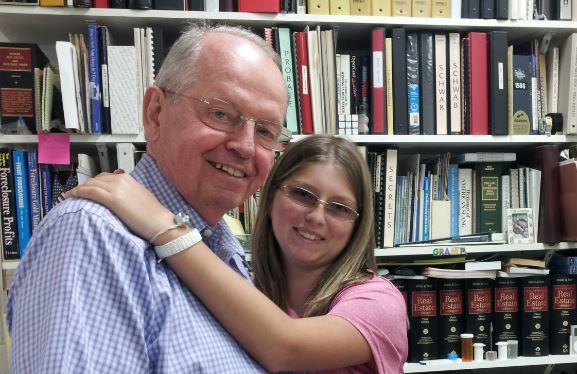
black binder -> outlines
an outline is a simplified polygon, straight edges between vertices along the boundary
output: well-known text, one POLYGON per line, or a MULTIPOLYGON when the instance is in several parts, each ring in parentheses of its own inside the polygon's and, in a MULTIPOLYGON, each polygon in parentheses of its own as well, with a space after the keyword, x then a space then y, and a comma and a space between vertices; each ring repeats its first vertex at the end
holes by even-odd
POLYGON ((435 77, 434 54, 433 36, 431 32, 421 32, 419 43, 420 46, 419 51, 420 56, 419 60, 421 103, 421 134, 426 135, 433 135, 436 133, 435 128, 436 109, 435 105, 435 77))
POLYGON ((406 33, 404 28, 392 28, 392 50, 393 72, 393 131, 395 135, 407 135, 409 127, 408 124, 408 101, 407 82, 406 78, 407 74, 406 47, 406 33))
POLYGON ((489 73, 490 77, 489 84, 489 119, 490 133, 493 135, 508 135, 508 73, 507 44, 507 33, 504 31, 492 31, 488 32, 489 52, 489 73))

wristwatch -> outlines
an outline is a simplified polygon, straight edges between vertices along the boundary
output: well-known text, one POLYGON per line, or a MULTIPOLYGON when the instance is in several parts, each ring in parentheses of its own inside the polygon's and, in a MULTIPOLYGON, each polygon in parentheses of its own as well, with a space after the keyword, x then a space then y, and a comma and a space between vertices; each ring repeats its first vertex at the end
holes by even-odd
MULTIPOLYGON (((157 256, 163 259, 178 253, 188 248, 201 241, 202 237, 196 228, 191 228, 193 230, 169 242, 159 246, 154 246, 157 256)), ((175 224, 163 230, 157 234, 150 240, 151 242, 160 235, 172 229, 183 226, 188 225, 190 221, 189 216, 181 212, 180 212, 175 215, 174 220, 175 224)))

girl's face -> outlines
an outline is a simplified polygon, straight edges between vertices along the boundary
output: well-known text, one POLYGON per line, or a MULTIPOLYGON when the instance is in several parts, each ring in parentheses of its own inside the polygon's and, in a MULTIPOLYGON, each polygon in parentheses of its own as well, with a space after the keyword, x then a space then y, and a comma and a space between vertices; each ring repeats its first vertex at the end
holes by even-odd
POLYGON ((307 166, 283 182, 283 187, 277 190, 274 196, 270 213, 274 234, 279 244, 287 267, 299 268, 303 270, 317 270, 326 268, 344 248, 350 237, 355 224, 356 215, 346 207, 357 211, 358 207, 352 188, 341 171, 328 162, 323 162, 307 166), (308 207, 302 205, 304 200, 311 202, 316 201, 308 192, 328 203, 338 203, 343 205, 328 205, 318 202, 308 207))

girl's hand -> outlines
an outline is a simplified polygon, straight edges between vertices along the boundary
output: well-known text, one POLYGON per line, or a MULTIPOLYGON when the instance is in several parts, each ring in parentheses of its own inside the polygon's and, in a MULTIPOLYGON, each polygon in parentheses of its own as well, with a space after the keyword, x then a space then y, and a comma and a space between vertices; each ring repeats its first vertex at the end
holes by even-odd
POLYGON ((117 171, 113 173, 102 173, 84 183, 70 190, 64 194, 64 198, 77 197, 92 200, 103 205, 112 211, 133 231, 144 239, 148 240, 162 230, 174 224, 174 214, 162 205, 154 195, 129 175, 117 171))

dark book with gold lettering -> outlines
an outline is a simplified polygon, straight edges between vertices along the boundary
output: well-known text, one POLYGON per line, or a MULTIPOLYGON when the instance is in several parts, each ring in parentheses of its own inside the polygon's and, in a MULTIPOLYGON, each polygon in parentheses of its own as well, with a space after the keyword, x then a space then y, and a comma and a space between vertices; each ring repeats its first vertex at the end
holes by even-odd
POLYGON ((465 320, 464 309, 463 280, 455 279, 438 279, 438 286, 439 312, 439 357, 447 357, 447 354, 454 352, 461 356, 461 351, 460 334, 464 332, 465 320))
POLYGON ((35 80, 34 75, 34 68, 44 68, 48 63, 48 59, 36 44, 24 43, 13 43, 5 42, 0 44, 0 132, 4 134, 32 134, 36 132, 35 80))
POLYGON ((474 334, 474 342, 484 343, 486 347, 490 347, 490 331, 492 319, 492 302, 493 280, 486 278, 480 278, 476 279, 465 279, 465 285, 466 295, 465 299, 466 307, 466 313, 465 332, 474 334))
POLYGON ((576 298, 577 279, 575 275, 559 274, 552 274, 549 276, 550 284, 550 348, 550 353, 556 355, 565 354, 569 354, 571 350, 569 345, 570 325, 574 324, 574 321, 577 316, 576 305, 577 307, 576 298))
POLYGON ((438 323, 437 300, 437 284, 435 279, 429 278, 423 279, 411 279, 409 289, 409 302, 410 310, 409 317, 410 321, 409 342, 410 362, 418 362, 422 360, 430 360, 438 358, 438 323))
POLYGON ((519 278, 509 277, 498 277, 495 279, 494 286, 493 321, 493 344, 500 341, 515 340, 520 341, 520 320, 519 297, 519 278))
POLYGON ((475 163, 476 181, 476 232, 502 232, 502 210, 500 178, 503 173, 504 167, 503 163, 493 162, 488 162, 484 163, 475 163))
POLYGON ((548 286, 548 276, 530 276, 521 278, 520 284, 521 304, 521 356, 547 356, 549 353, 549 309, 548 286))

